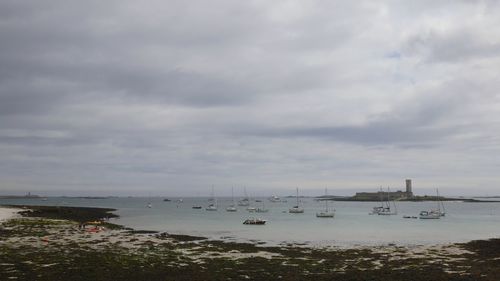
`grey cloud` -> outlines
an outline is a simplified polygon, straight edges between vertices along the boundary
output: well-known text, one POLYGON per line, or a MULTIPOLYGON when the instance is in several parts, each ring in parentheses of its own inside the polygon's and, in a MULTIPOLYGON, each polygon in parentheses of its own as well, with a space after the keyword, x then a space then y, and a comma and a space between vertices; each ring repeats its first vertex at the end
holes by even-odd
POLYGON ((293 138, 306 138, 321 139, 329 141, 338 141, 353 144, 373 146, 389 145, 404 148, 439 146, 458 131, 456 128, 437 128, 429 127, 430 122, 425 121, 430 118, 433 119, 432 114, 436 113, 429 109, 431 116, 423 115, 419 116, 420 120, 390 120, 392 119, 372 121, 364 125, 338 126, 319 126, 312 125, 307 127, 273 128, 269 128, 252 132, 259 136, 268 137, 293 138))
MULTIPOLYGON (((414 35, 407 40, 404 46, 404 54, 411 56, 418 56, 423 57, 425 61, 432 62, 439 62, 456 63, 467 60, 492 58, 500 56, 500 42, 496 42, 490 38, 482 38, 479 32, 467 28, 454 30, 448 32, 433 30, 420 34, 414 35)), ((496 27, 491 26, 486 28, 496 29, 496 27)))
POLYGON ((34 146, 43 146, 47 145, 54 146, 63 146, 71 145, 84 144, 88 145, 90 141, 86 140, 82 140, 71 138, 57 138, 39 137, 35 136, 25 137, 16 137, 0 136, 0 143, 17 145, 34 146))

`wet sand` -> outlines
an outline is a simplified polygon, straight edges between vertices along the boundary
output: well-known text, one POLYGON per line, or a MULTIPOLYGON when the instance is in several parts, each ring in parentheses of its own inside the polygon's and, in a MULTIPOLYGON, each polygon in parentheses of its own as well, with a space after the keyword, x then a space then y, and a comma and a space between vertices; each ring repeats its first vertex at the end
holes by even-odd
POLYGON ((2 207, 0 207, 0 222, 8 220, 15 217, 20 210, 21 209, 2 207))

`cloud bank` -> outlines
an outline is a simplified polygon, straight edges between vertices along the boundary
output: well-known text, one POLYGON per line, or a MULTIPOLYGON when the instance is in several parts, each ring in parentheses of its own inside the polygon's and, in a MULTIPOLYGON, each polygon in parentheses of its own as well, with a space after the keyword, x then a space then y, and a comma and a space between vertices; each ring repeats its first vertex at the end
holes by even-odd
POLYGON ((360 189, 376 189, 379 185, 401 187, 405 178, 414 178, 416 188, 441 187, 443 193, 498 194, 500 161, 496 156, 500 151, 500 28, 500 5, 495 1, 354 1, 210 1, 42 1, 7 1, 0 1, 0 165, 0 189, 1 193, 32 192, 55 194, 207 195, 212 184, 223 194, 230 194, 230 188, 246 186, 254 194, 292 193, 297 185, 310 194, 322 192, 324 187, 348 193, 360 189))

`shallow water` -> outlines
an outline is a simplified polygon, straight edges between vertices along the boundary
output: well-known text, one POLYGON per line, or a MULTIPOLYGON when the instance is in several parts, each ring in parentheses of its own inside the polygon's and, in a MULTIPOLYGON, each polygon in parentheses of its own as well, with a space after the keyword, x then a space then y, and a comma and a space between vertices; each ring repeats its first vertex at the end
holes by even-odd
MULTIPOLYGON (((403 216, 417 216, 420 211, 436 207, 436 202, 397 202, 398 216, 380 216, 368 214, 376 202, 335 202, 328 204, 336 210, 335 218, 316 218, 315 213, 325 207, 324 203, 315 201, 311 198, 303 198, 304 214, 288 214, 288 209, 294 204, 295 198, 288 198, 288 203, 272 203, 265 199, 261 199, 269 210, 269 213, 250 213, 243 207, 238 207, 238 211, 234 213, 224 211, 231 202, 230 198, 219 199, 219 211, 206 211, 205 207, 209 204, 207 198, 184 198, 184 203, 177 203, 174 198, 169 202, 163 202, 163 198, 125 198, 91 199, 54 197, 44 201, 37 199, 0 199, 0 204, 21 204, 104 207, 116 208, 120 218, 115 222, 137 229, 154 230, 216 238, 233 239, 237 241, 257 240, 275 244, 285 242, 306 243, 321 245, 351 246, 356 245, 383 245, 391 243, 402 245, 437 244, 500 237, 500 203, 479 203, 445 202, 447 216, 437 220, 404 219, 403 216), (269 220, 265 226, 243 225, 242 222, 248 217, 257 217, 269 220), (203 209, 192 209, 192 205, 202 205, 203 209), (153 208, 147 208, 148 201, 152 203, 153 208)), ((262 207, 262 203, 252 203, 256 207, 262 207)))

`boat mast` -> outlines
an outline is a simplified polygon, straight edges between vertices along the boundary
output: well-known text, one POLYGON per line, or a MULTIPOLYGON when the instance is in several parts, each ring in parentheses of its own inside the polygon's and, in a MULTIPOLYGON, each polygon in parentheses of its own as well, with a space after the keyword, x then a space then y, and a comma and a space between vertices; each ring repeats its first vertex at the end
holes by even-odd
POLYGON ((235 205, 234 202, 234 188, 232 185, 232 205, 234 206, 235 205))
POLYGON ((299 201, 298 190, 298 186, 296 189, 296 204, 298 208, 299 206, 299 201))
POLYGON ((328 202, 327 193, 328 195, 327 191, 327 188, 325 188, 325 212, 328 212, 328 202))
POLYGON ((390 190, 388 186, 387 195, 387 200, 386 204, 389 211, 390 211, 390 192, 389 194, 390 190))
POLYGON ((397 214, 397 209, 396 204, 394 199, 391 201, 393 202, 394 210, 394 214, 397 214))
POLYGON ((212 201, 215 207, 217 207, 217 201, 215 197, 214 186, 213 184, 212 187, 212 191, 211 193, 212 197, 212 201))
POLYGON ((436 188, 437 195, 438 209, 440 213, 440 214, 445 213, 444 203, 441 201, 438 188, 436 188), (441 213, 441 206, 443 210, 442 211, 441 213))
POLYGON ((381 207, 382 208, 384 207, 383 198, 383 191, 382 187, 380 187, 380 192, 379 190, 380 197, 379 195, 380 199, 381 207))
POLYGON ((441 209, 439 197, 439 193, 437 187, 436 189, 436 202, 438 207, 438 211, 440 215, 441 213, 441 209))

